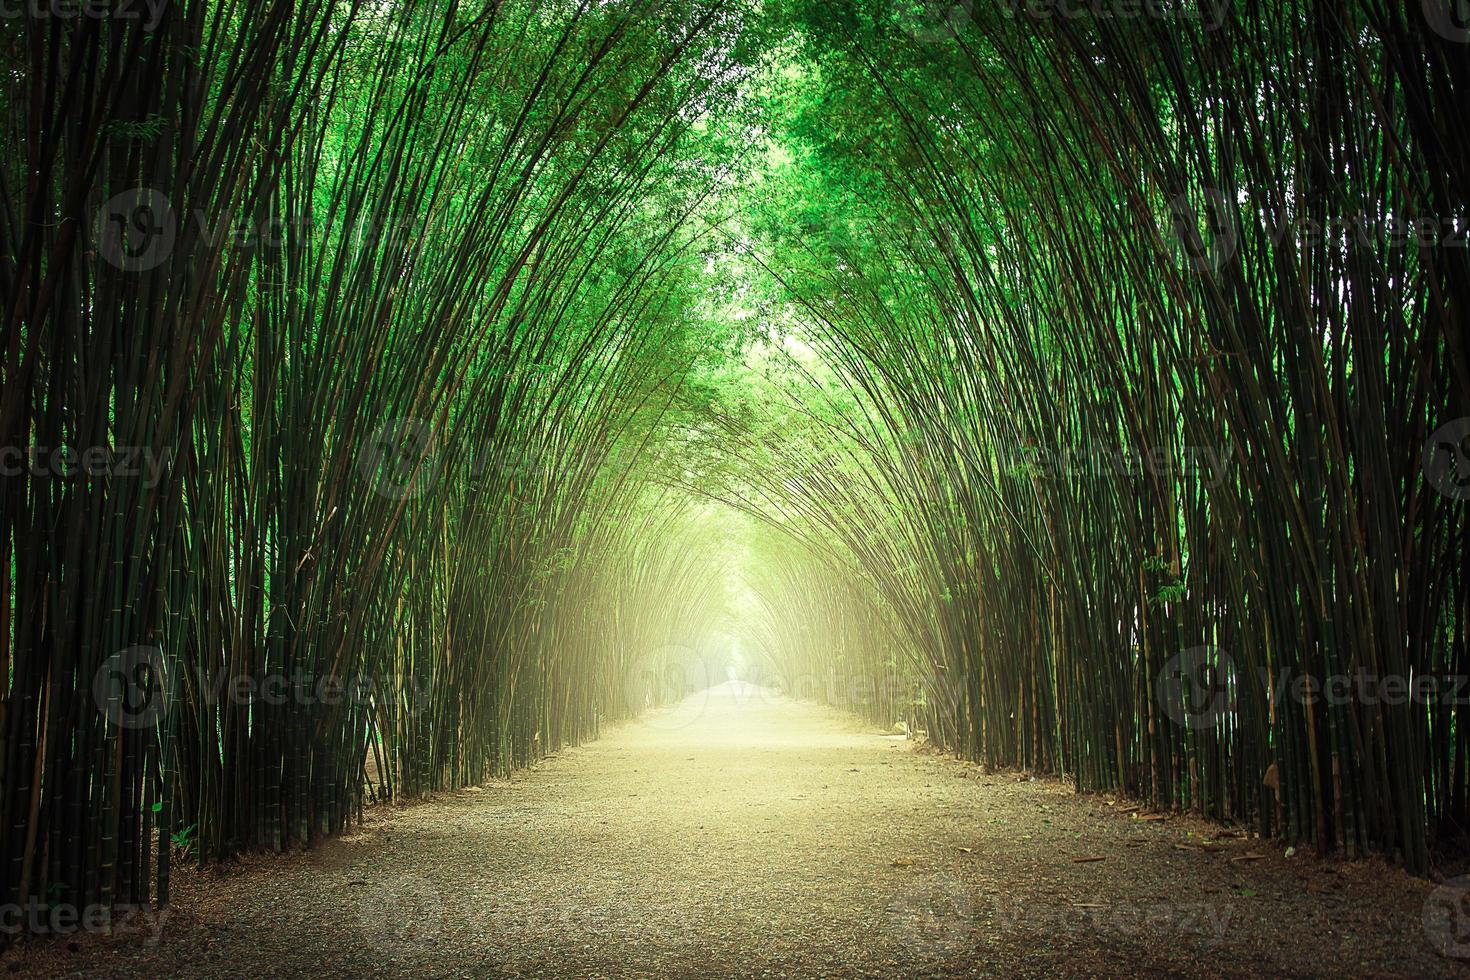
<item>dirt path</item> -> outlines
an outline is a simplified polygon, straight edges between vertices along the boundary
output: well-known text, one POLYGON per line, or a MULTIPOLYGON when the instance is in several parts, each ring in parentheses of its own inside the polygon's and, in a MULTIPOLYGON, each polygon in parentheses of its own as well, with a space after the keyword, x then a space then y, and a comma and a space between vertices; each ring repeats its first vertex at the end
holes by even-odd
POLYGON ((1144 821, 1103 799, 913 751, 911 742, 866 731, 845 715, 729 686, 622 728, 514 779, 373 819, 363 831, 307 854, 255 859, 228 873, 180 876, 176 906, 158 943, 91 938, 29 946, 7 965, 12 972, 131 976, 190 976, 372 973, 435 976, 884 976, 1225 974, 1432 976, 1464 969, 1437 954, 1420 916, 1435 887, 1375 863, 1329 866, 1257 842, 1211 837, 1210 826, 1185 820, 1144 821))

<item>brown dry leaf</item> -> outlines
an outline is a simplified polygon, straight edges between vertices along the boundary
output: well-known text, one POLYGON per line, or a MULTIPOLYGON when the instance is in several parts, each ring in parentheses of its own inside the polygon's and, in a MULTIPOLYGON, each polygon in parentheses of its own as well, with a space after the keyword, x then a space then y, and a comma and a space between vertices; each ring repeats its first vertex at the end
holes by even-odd
POLYGON ((912 867, 915 863, 912 858, 903 857, 893 859, 891 863, 893 867, 912 867))
POLYGON ((1277 764, 1273 762, 1264 773, 1262 783, 1279 796, 1280 780, 1277 764))
POLYGON ((1264 859, 1266 855, 1252 852, 1232 857, 1230 860, 1237 863, 1264 859))

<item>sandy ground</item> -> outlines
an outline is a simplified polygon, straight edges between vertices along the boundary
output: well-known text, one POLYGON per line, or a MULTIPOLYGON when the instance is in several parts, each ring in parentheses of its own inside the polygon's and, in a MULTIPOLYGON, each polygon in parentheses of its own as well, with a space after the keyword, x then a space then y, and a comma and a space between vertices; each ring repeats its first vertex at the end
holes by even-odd
POLYGON ((1446 890, 1375 862, 1336 864, 1283 855, 1278 845, 1221 835, 1219 828, 1184 818, 1145 820, 1122 803, 916 751, 911 741, 866 730, 847 715, 728 685, 610 732, 597 743, 571 750, 514 779, 374 816, 360 832, 307 853, 253 858, 223 871, 181 874, 163 933, 28 943, 4 959, 11 975, 162 976, 411 975, 416 976, 653 977, 1311 975, 1470 975, 1465 963, 1435 951, 1456 942, 1446 890))

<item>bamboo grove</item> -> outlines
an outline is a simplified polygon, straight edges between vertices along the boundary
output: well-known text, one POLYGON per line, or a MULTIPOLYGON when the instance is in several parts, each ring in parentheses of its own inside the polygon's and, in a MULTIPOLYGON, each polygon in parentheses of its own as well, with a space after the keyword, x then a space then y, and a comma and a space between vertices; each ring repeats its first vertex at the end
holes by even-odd
POLYGON ((901 705, 852 698, 911 718, 944 746, 984 763, 1064 773, 1082 789, 1116 789, 1331 851, 1385 853, 1423 870, 1433 845, 1458 842, 1467 826, 1466 575, 1467 262, 1463 96, 1470 78, 1465 38, 1433 6, 1172 4, 1158 17, 1132 20, 917 5, 871 15, 813 4, 805 15, 805 65, 773 88, 792 162, 778 169, 793 186, 765 216, 769 253, 758 260, 781 284, 831 376, 806 375, 798 403, 831 403, 779 479, 731 487, 748 508, 778 496, 776 524, 795 537, 822 541, 829 584, 850 623, 880 597, 883 624, 866 646, 787 637, 784 659, 865 677, 862 690, 897 692, 901 705), (901 663, 908 682, 884 680, 901 663))
POLYGON ((369 800, 408 798, 508 771, 635 709, 616 671, 695 632, 719 601, 676 508, 661 507, 633 470, 686 375, 708 354, 709 338, 690 334, 700 237, 687 218, 723 179, 739 124, 706 125, 748 68, 744 20, 729 4, 180 3, 166 5, 160 22, 31 20, 8 43, 5 99, 13 153, 4 182, 4 446, 109 448, 107 463, 63 475, 45 467, 7 476, 0 501, 0 621, 6 683, 0 761, 4 899, 124 905, 167 900, 168 862, 181 851, 207 860, 254 847, 288 848, 343 829, 369 800), (636 566, 690 579, 674 590, 613 590, 636 566), (127 447, 142 447, 155 470, 126 469, 127 447))
POLYGON ((148 17, 25 18, 3 43, 10 154, 0 186, 0 289, 7 329, 0 357, 0 645, 0 900, 122 905, 167 901, 170 862, 305 845, 354 823, 368 803, 413 799, 506 773, 711 679, 711 636, 738 635, 792 694, 825 699, 989 765, 1048 772, 1332 851, 1384 853, 1419 871, 1467 828, 1470 766, 1460 678, 1469 674, 1468 398, 1465 101, 1470 47, 1434 4, 1163 3, 1126 20, 1012 5, 718 0, 391 0, 181 0, 148 17), (1378 696, 1326 697, 1323 679, 1365 676, 1378 696), (1428 681, 1435 697, 1383 697, 1383 683, 1428 681))

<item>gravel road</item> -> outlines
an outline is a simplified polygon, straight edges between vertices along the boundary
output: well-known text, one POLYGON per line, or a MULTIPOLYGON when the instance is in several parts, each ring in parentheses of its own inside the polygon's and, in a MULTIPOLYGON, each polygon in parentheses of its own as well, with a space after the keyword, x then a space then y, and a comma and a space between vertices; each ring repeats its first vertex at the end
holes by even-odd
POLYGON ((218 871, 181 873, 158 941, 145 921, 136 935, 30 943, 6 956, 12 974, 160 977, 334 975, 602 977, 857 977, 1226 975, 1470 975, 1461 961, 1438 955, 1436 945, 1458 953, 1448 891, 1377 862, 1325 863, 1182 816, 1156 819, 1109 797, 1078 795, 1056 782, 984 769, 916 749, 913 741, 869 730, 843 713, 728 684, 614 730, 510 780, 440 797, 424 805, 375 812, 358 832, 306 853, 251 858, 218 871))

